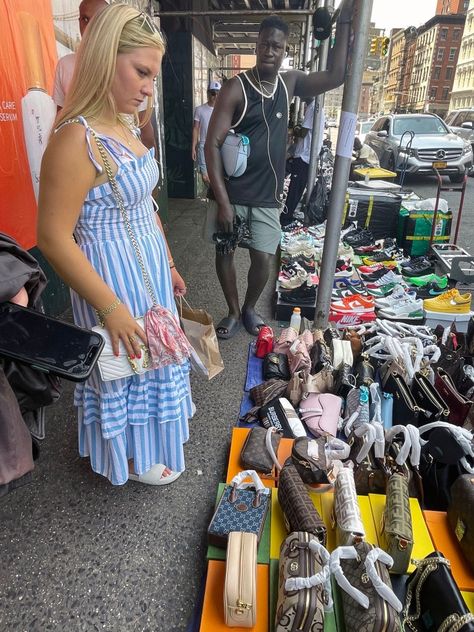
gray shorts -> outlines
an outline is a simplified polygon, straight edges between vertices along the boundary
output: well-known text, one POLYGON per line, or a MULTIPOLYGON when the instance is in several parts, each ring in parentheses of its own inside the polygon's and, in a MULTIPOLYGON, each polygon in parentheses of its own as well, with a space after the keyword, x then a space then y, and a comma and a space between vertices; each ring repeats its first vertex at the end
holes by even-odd
MULTIPOLYGON (((280 209, 276 208, 251 207, 252 212, 251 223, 251 237, 248 241, 239 243, 240 247, 248 248, 274 255, 281 240, 280 209)), ((204 227, 203 235, 206 240, 213 243, 212 236, 216 231, 217 203, 213 200, 209 200, 204 227)), ((241 205, 232 205, 235 214, 247 220, 250 207, 241 205)))
POLYGON ((204 147, 204 143, 200 142, 199 142, 197 146, 197 158, 198 168, 201 174, 207 175, 207 168, 205 160, 204 147))

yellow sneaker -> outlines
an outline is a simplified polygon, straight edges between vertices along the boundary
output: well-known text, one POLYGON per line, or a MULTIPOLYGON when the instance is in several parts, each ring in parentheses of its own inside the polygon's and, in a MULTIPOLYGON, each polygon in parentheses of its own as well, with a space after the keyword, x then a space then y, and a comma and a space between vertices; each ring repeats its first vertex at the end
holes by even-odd
POLYGON ((424 309, 430 311, 448 313, 469 313, 471 308, 471 293, 460 294, 458 290, 454 288, 434 298, 424 300, 424 309))

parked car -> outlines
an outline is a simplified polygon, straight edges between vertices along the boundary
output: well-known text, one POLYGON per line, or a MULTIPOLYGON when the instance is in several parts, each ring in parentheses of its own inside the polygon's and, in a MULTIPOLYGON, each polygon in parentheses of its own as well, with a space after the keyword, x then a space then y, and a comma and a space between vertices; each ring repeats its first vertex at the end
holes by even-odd
POLYGON ((452 131, 471 143, 473 151, 474 153, 474 107, 470 108, 465 108, 451 111, 446 118, 445 122, 452 131))
POLYGON ((357 121, 356 128, 355 136, 359 138, 362 144, 364 144, 366 135, 371 129, 376 121, 372 120, 368 120, 366 121, 357 121))
POLYGON ((469 142, 451 132, 444 122, 436 114, 398 114, 383 116, 377 120, 370 131, 366 134, 365 143, 372 147, 378 156, 381 166, 393 171, 401 171, 402 163, 406 165, 407 173, 429 174, 434 173, 433 164, 441 174, 449 175, 451 182, 461 182, 465 174, 470 172, 474 161, 472 148, 469 142), (410 146, 408 131, 414 133, 413 139, 410 146))

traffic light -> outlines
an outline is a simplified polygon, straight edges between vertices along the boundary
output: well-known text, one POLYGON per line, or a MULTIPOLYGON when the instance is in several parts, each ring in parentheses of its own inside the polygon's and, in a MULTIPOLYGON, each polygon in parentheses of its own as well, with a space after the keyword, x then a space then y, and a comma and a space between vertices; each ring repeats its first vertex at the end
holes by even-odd
POLYGON ((388 53, 390 42, 390 38, 386 37, 383 37, 381 43, 381 54, 382 56, 386 56, 388 53))
POLYGON ((371 39, 370 46, 370 54, 373 55, 377 55, 379 47, 379 38, 375 37, 371 39))

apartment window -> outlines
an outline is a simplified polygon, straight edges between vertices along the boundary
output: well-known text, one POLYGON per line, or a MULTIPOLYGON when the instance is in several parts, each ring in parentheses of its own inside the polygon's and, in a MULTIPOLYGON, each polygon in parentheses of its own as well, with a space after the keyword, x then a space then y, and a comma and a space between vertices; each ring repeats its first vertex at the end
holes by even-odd
POLYGON ((447 80, 451 80, 453 76, 453 67, 448 67, 446 68, 446 72, 445 79, 447 80))
POLYGON ((458 40, 460 39, 460 35, 461 31, 460 29, 454 29, 453 31, 453 35, 452 39, 454 40, 458 40))
POLYGON ((445 40, 447 39, 448 29, 444 28, 440 30, 440 38, 441 40, 445 40))
POLYGON ((442 100, 447 100, 449 97, 449 87, 444 87, 442 93, 442 100))
POLYGON ((441 67, 440 66, 436 66, 434 70, 433 76, 433 80, 439 80, 440 78, 441 71, 441 67))
POLYGON ((438 48, 437 55, 437 61, 443 61, 445 48, 438 48))
POLYGON ((456 52, 456 48, 450 48, 449 59, 449 61, 453 61, 455 58, 456 52))
POLYGON ((431 99, 435 100, 437 95, 437 89, 436 87, 432 87, 430 90, 430 99, 431 99))

